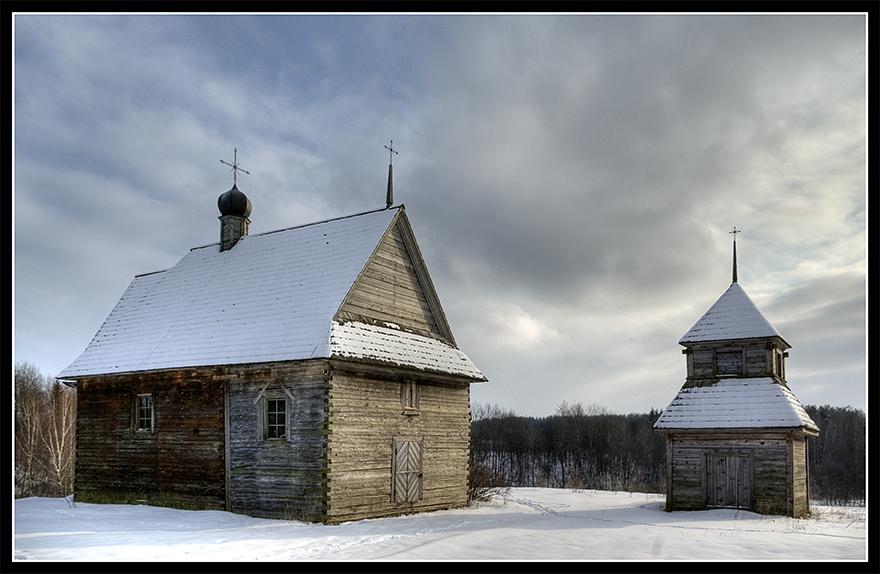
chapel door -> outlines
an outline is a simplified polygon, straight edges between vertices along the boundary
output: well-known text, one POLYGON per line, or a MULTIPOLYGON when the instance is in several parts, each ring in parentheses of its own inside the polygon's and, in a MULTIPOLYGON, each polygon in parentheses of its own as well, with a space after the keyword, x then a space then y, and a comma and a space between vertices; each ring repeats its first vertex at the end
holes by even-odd
POLYGON ((395 502, 414 502, 421 499, 422 489, 422 443, 418 441, 402 441, 394 440, 393 445, 393 458, 392 462, 393 488, 392 497, 395 502))
POLYGON ((752 477, 752 470, 751 457, 743 454, 719 453, 707 454, 707 502, 708 506, 749 509, 751 505, 752 477))

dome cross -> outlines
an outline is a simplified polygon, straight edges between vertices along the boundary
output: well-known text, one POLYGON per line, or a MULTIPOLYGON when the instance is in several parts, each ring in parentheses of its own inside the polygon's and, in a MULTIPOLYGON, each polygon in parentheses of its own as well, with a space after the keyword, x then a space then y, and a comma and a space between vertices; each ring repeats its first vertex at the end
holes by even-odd
POLYGON ((237 148, 234 148, 234 160, 232 164, 221 159, 220 158, 220 162, 226 165, 231 167, 234 175, 234 186, 238 185, 237 184, 237 172, 241 171, 246 174, 250 175, 249 171, 243 169, 239 167, 237 160, 237 148))

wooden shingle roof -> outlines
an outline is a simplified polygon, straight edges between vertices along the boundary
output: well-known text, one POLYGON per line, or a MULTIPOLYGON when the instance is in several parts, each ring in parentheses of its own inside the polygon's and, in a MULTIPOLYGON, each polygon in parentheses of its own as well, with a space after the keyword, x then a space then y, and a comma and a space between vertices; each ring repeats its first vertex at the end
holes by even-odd
MULTIPOLYGON (((218 243, 193 249, 169 270, 136 276, 82 355, 60 373, 58 379, 75 379, 81 376, 172 368, 298 360, 323 357, 360 358, 486 380, 472 362, 455 345, 449 332, 438 301, 435 305, 439 335, 409 332, 380 322, 366 325, 351 319, 337 320, 339 310, 392 227, 409 226, 402 206, 241 238, 232 249, 221 252, 218 243)), ((420 285, 430 299, 437 300, 432 285, 420 285)), ((413 265, 424 265, 419 255, 413 265)))

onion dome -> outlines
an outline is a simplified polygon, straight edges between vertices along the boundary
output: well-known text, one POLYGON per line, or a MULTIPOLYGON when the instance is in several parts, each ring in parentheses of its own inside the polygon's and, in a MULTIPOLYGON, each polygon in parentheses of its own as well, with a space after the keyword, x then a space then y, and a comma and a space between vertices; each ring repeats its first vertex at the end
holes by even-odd
POLYGON ((248 218, 252 210, 252 205, 250 201, 244 193, 237 189, 235 184, 231 189, 218 197, 218 205, 221 215, 233 215, 248 218))

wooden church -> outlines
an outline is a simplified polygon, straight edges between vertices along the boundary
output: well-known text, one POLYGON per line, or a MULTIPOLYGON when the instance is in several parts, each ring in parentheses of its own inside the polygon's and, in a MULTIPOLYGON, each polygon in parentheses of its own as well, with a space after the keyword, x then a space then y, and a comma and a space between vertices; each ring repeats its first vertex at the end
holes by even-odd
POLYGON ((148 504, 195 509, 216 509, 257 516, 337 523, 351 520, 466 506, 471 384, 487 380, 468 357, 458 349, 402 205, 392 208, 389 170, 389 205, 384 209, 249 236, 250 201, 235 185, 218 199, 221 227, 220 242, 191 249, 173 268, 136 276, 82 355, 57 376, 77 389, 75 501, 102 503, 148 504))
POLYGON ((737 281, 736 245, 734 240, 732 284, 679 341, 687 358, 687 378, 681 389, 653 426, 656 431, 665 433, 667 447, 666 510, 702 510, 710 508, 740 508, 760 513, 804 517, 810 514, 808 480, 807 437, 817 435, 819 430, 789 388, 785 378, 785 360, 790 346, 758 310, 737 281))

